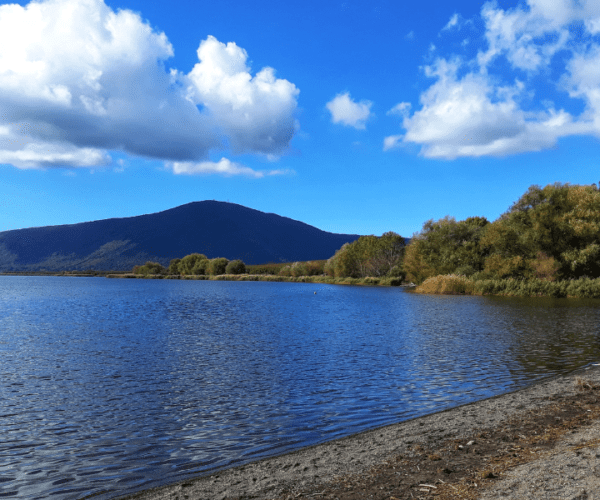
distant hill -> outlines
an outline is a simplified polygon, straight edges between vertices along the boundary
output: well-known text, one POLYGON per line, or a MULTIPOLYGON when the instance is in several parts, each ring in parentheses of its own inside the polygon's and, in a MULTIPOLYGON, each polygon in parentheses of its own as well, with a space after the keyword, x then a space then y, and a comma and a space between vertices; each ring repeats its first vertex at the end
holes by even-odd
POLYGON ((225 257, 231 260, 240 258, 247 264, 260 264, 270 262, 287 262, 326 259, 332 256, 344 243, 356 240, 359 235, 329 233, 295 220, 270 213, 265 213, 236 204, 213 201, 202 201, 187 204, 158 213, 125 218, 118 218, 67 225, 39 227, 0 232, 0 272, 14 271, 111 270, 129 270, 135 265, 151 260, 167 266, 172 258, 179 258, 194 252, 203 253, 210 258, 225 257))

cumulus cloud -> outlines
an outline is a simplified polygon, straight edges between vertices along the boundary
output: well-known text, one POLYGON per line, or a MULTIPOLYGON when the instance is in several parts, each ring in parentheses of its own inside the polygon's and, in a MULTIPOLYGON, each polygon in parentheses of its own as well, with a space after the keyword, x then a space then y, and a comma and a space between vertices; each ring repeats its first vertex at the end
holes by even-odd
POLYGON ((358 102, 353 101, 348 92, 339 94, 325 105, 331 114, 333 123, 340 123, 346 126, 350 126, 359 129, 365 129, 365 123, 371 115, 371 110, 372 102, 365 100, 358 102))
POLYGON ((216 162, 207 161, 201 162, 168 162, 166 166, 176 174, 191 175, 204 175, 217 174, 229 177, 239 175, 254 178, 262 178, 266 176, 281 175, 285 175, 293 173, 293 171, 284 169, 265 171, 257 171, 223 157, 220 161, 216 162))
MULTIPOLYGON (((420 97, 420 108, 410 115, 406 103, 400 103, 387 113, 400 115, 405 133, 390 135, 384 139, 384 151, 410 143, 421 145, 421 155, 433 158, 453 159, 459 157, 501 156, 554 147, 559 138, 574 135, 594 135, 600 137, 600 45, 596 38, 589 43, 578 45, 568 30, 572 23, 581 23, 590 35, 594 35, 595 24, 588 20, 600 18, 600 3, 588 1, 574 2, 570 0, 528 0, 528 5, 504 10, 491 3, 484 4, 481 14, 485 24, 485 47, 471 60, 465 61, 457 57, 439 58, 432 64, 424 67, 425 75, 436 80, 420 97), (523 103, 535 98, 534 78, 546 78, 546 84, 558 90, 566 90, 571 98, 585 102, 585 110, 577 117, 545 100, 527 108, 523 103), (552 80, 547 68, 559 51, 567 56, 562 77, 552 80), (498 59, 506 60, 513 72, 498 72, 493 64, 498 59)), ((453 16, 446 28, 454 26, 460 19, 453 16)))
POLYGON ((273 69, 267 67, 253 77, 245 62, 248 54, 233 43, 225 45, 210 37, 200 43, 198 54, 200 61, 188 75, 166 66, 174 52, 166 34, 155 31, 135 13, 127 10, 114 11, 101 0, 43 0, 30 3, 23 7, 15 4, 0 5, 0 163, 8 163, 21 168, 99 166, 111 163, 109 151, 116 150, 133 155, 175 162, 203 162, 211 151, 230 149, 233 153, 256 153, 264 155, 280 155, 286 151, 297 127, 294 116, 298 89, 289 81, 275 78, 273 69))
POLYGON ((245 50, 230 42, 225 45, 210 35, 206 40, 202 41, 197 52, 199 60, 187 77, 189 83, 187 96, 192 102, 205 106, 227 138, 233 151, 238 153, 248 151, 269 154, 279 154, 285 151, 297 127, 294 117, 299 90, 290 81, 275 78, 274 68, 264 68, 253 77, 247 64, 248 55, 245 50))

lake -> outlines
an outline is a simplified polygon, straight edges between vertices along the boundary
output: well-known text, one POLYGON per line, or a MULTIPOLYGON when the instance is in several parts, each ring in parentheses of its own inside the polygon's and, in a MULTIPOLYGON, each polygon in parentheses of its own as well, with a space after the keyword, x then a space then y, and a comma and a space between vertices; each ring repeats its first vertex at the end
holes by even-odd
POLYGON ((396 288, 287 283, 108 279, 102 278, 0 277, 0 497, 74 499, 94 494, 95 499, 108 498, 289 451, 524 387, 542 378, 563 373, 600 359, 600 300, 434 296, 421 296, 396 288))

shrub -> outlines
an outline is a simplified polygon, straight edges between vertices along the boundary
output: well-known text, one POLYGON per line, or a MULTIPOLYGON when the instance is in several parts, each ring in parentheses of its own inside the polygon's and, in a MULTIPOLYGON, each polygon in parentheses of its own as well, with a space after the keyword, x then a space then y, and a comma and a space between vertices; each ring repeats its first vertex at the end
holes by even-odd
POLYGON ((447 294, 472 294, 475 288, 473 282, 465 276, 455 275, 439 275, 437 276, 428 278, 419 286, 414 290, 418 293, 447 294))
POLYGON ((155 262, 148 261, 142 266, 136 266, 132 269, 134 274, 145 275, 160 275, 165 274, 167 270, 160 264, 155 262))
POLYGON ((246 267, 243 261, 238 259, 236 260, 230 261, 227 265, 225 271, 228 274, 234 274, 236 275, 241 274, 245 274, 246 272, 246 267))
POLYGON ((278 273, 278 276, 291 276, 291 267, 290 265, 286 265, 282 267, 281 267, 278 273))
POLYGON ((206 271, 209 275, 218 275, 225 274, 227 265, 229 261, 225 258, 214 258, 209 261, 207 266, 206 271))
POLYGON ((401 265, 397 265, 393 267, 392 268, 388 275, 389 277, 398 278, 402 281, 405 279, 406 275, 401 265))
POLYGON ((168 274, 173 275, 177 275, 181 274, 180 268, 179 267, 181 260, 181 259, 176 258, 178 259, 172 259, 170 262, 168 269, 168 274))
POLYGON ((538 252, 535 260, 531 261, 531 266, 533 269, 535 277, 542 280, 553 281, 556 279, 556 276, 560 266, 553 257, 551 257, 542 252, 538 252))
POLYGON ((193 275, 205 275, 206 273, 209 261, 208 259, 197 259, 192 268, 191 273, 193 275))
POLYGON ((191 275, 198 273, 199 274, 204 274, 204 272, 201 272, 203 264, 198 261, 208 261, 207 257, 203 254, 194 253, 186 256, 179 262, 178 267, 180 274, 191 275))
POLYGON ((326 261, 324 260, 317 261, 309 261, 305 263, 305 270, 307 276, 314 276, 324 274, 324 268, 326 261))
POLYGON ((249 274, 262 275, 278 275, 281 269, 287 265, 289 265, 285 263, 266 263, 268 264, 254 265, 247 265, 246 269, 249 274))
POLYGON ((305 276, 307 275, 307 271, 305 263, 301 262, 294 262, 290 268, 290 272, 291 276, 297 277, 301 276, 305 276))
POLYGON ((332 257, 325 262, 324 267, 324 273, 328 275, 327 276, 331 277, 335 277, 335 259, 336 258, 332 257))

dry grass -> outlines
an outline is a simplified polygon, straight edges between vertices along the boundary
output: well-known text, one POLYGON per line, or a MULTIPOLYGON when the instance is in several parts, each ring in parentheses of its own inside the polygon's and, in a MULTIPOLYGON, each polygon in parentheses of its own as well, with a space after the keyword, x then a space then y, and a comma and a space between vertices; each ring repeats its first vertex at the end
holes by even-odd
POLYGON ((446 294, 450 295, 465 294, 474 294, 474 282, 465 276, 451 274, 453 275, 440 275, 426 279, 426 280, 414 290, 418 293, 431 294, 446 294))

